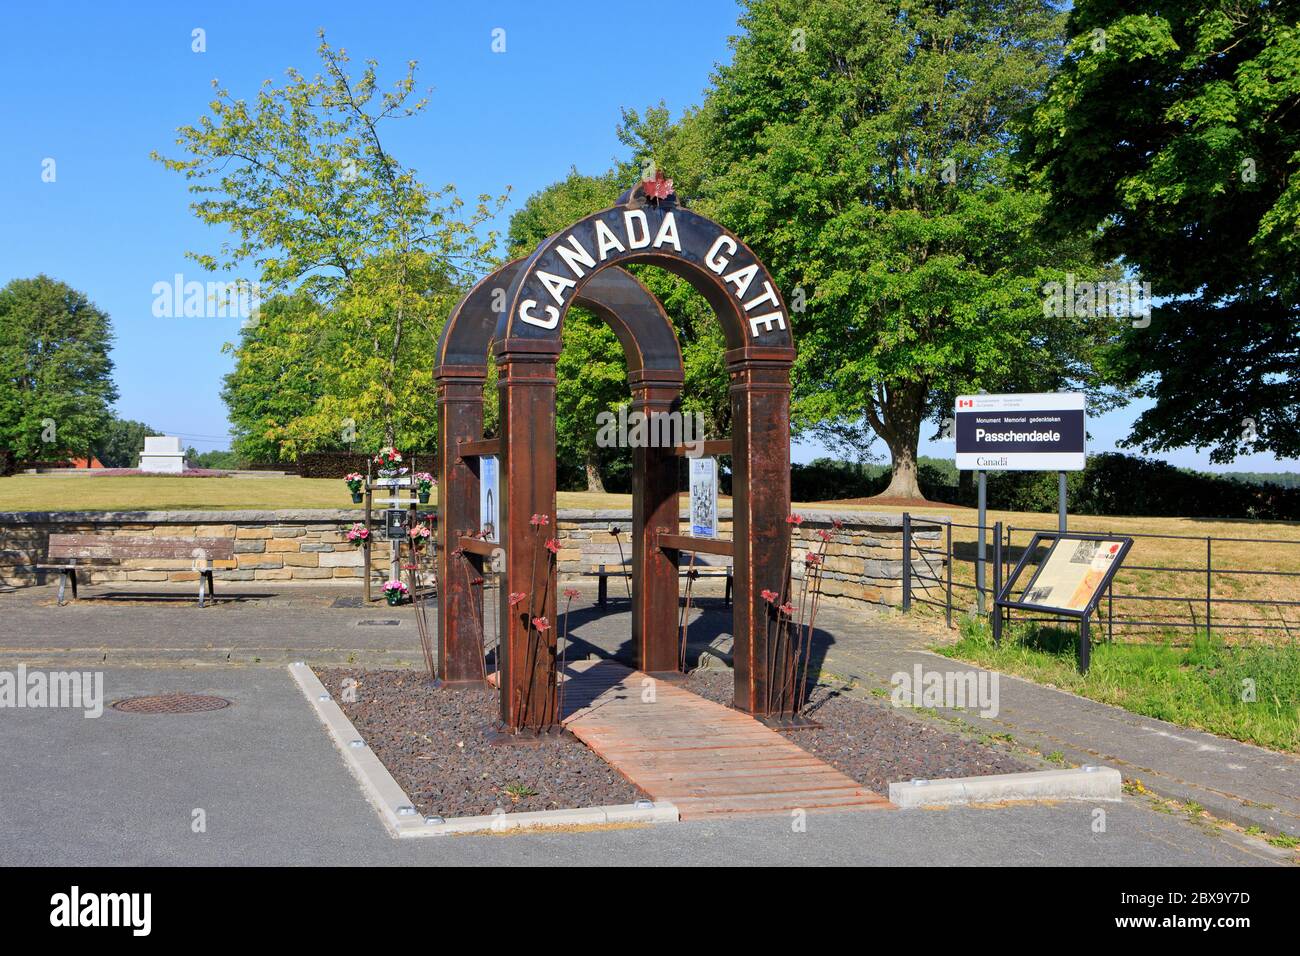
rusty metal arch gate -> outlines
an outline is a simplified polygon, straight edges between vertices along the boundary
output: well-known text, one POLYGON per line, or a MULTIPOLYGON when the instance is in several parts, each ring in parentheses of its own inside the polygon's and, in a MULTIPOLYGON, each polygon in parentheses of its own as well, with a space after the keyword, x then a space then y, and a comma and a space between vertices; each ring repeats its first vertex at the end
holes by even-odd
MULTIPOLYGON (((656 299, 617 266, 645 262, 671 271, 689 281, 711 305, 725 332, 732 413, 734 616, 735 707, 764 718, 790 716, 769 711, 768 681, 770 673, 781 674, 790 641, 778 634, 762 589, 785 593, 789 574, 790 440, 790 370, 795 355, 784 301, 766 268, 745 244, 718 224, 668 199, 647 199, 641 186, 620 196, 619 203, 547 238, 531 255, 482 280, 456 307, 440 342, 437 368, 440 454, 440 667, 446 680, 478 679, 477 640, 463 636, 477 596, 444 574, 450 552, 459 545, 482 556, 490 550, 458 533, 477 526, 477 479, 471 459, 478 454, 498 454, 502 467, 501 533, 505 567, 500 658, 501 717, 508 730, 545 729, 558 721, 555 627, 540 632, 529 623, 535 616, 556 622, 556 582, 543 537, 529 522, 534 514, 544 515, 555 529, 555 390, 563 316, 575 301, 592 308, 614 327, 627 351, 635 406, 648 412, 673 409, 681 396, 681 359, 674 334, 670 353, 658 336, 666 320, 656 299), (499 439, 482 442, 483 349, 490 338, 498 367, 499 439), (520 607, 509 606, 510 592, 526 593, 520 607)), ((677 567, 680 552, 699 546, 678 532, 675 449, 643 448, 634 454, 634 639, 640 668, 652 672, 677 671, 677 567)), ((727 554, 727 543, 719 542, 709 550, 727 554)))
MULTIPOLYGON (((499 439, 483 440, 483 390, 487 374, 486 360, 503 297, 522 261, 517 259, 481 280, 453 309, 440 337, 436 370, 439 449, 438 577, 440 585, 437 619, 439 636, 438 673, 445 682, 459 684, 481 683, 482 590, 474 587, 471 572, 501 546, 470 539, 479 528, 479 457, 502 453, 499 439)), ((671 449, 647 448, 634 453, 633 578, 633 633, 638 662, 652 669, 665 669, 676 657, 677 563, 673 556, 646 547, 645 527, 676 519, 676 457, 671 449)), ((612 268, 590 283, 576 300, 610 325, 625 350, 634 408, 669 412, 678 406, 683 380, 682 358, 675 333, 658 300, 628 272, 612 268)), ((548 422, 536 422, 538 428, 554 430, 554 406, 548 422)), ((538 468, 554 470, 553 457, 535 462, 538 468)))

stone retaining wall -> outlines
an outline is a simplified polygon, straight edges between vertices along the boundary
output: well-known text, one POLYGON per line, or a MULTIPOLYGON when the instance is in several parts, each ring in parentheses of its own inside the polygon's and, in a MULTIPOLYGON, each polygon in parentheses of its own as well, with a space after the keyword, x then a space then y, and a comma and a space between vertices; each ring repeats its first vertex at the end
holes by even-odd
MULTIPOLYGON (((352 579, 361 584, 363 552, 346 540, 346 532, 360 516, 356 510, 172 512, 36 512, 0 513, 0 583, 19 585, 41 583, 32 565, 45 562, 50 533, 175 537, 235 537, 235 568, 216 571, 217 580, 317 583, 352 579)), ((823 596, 832 603, 900 603, 902 559, 901 516, 859 512, 807 511, 794 531, 792 564, 796 578, 803 576, 807 551, 823 549, 820 530, 831 536, 824 546, 823 596)), ((560 575, 570 579, 601 564, 630 563, 630 519, 627 512, 561 509, 556 520, 560 575)), ((129 559, 107 567, 87 568, 87 583, 194 581, 198 577, 189 560, 129 559)), ((913 554, 914 570, 943 578, 943 556, 913 554)), ((914 530, 915 542, 931 549, 940 543, 940 530, 932 526, 914 530)), ((381 583, 387 576, 387 546, 378 542, 373 581, 381 583)), ((730 511, 719 514, 719 537, 729 538, 733 530, 730 511)), ((731 560, 702 554, 701 563, 729 564, 731 560)))

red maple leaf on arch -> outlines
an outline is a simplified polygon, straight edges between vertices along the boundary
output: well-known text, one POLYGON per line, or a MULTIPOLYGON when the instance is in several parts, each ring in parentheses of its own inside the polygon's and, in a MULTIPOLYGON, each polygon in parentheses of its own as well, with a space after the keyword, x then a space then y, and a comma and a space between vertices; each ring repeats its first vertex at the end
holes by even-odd
POLYGON ((674 188, 673 181, 664 177, 661 171, 656 170, 654 178, 645 180, 642 183, 644 193, 647 198, 657 200, 667 199, 674 194, 674 188))

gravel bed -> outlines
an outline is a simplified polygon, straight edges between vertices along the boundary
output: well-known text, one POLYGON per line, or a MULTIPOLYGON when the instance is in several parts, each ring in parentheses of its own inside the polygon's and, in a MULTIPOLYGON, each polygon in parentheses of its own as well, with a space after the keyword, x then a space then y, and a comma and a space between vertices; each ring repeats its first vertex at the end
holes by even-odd
MULTIPOLYGON (((896 711, 888 703, 874 698, 850 697, 823 685, 813 691, 806 714, 823 727, 789 732, 788 739, 875 792, 887 795, 889 783, 918 779, 934 779, 1018 772, 1036 769, 1002 751, 959 734, 947 732, 896 711)), ((708 699, 728 705, 733 701, 732 673, 697 671, 690 675, 684 687, 708 699)))
POLYGON ((487 741, 498 722, 499 705, 496 691, 436 689, 422 672, 410 670, 367 670, 348 668, 314 668, 317 675, 374 752, 423 815, 438 814, 447 817, 492 813, 497 807, 518 812, 631 803, 645 795, 576 739, 564 737, 535 746, 493 745, 487 741), (344 702, 341 682, 348 677, 358 680, 356 702, 344 702))

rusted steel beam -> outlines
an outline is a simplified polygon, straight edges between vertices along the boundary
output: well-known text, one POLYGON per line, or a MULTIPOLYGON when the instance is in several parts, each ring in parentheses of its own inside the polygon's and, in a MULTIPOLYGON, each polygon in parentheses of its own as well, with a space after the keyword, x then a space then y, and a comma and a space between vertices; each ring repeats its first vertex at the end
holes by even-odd
POLYGON ((508 731, 543 730, 559 720, 556 674, 556 569, 545 543, 556 533, 555 413, 556 367, 560 343, 548 349, 536 347, 514 352, 509 342, 496 343, 502 448, 500 459, 502 536, 505 543, 505 585, 502 589, 501 719, 508 731), (518 605, 510 605, 510 592, 526 595, 518 605), (545 618, 545 628, 532 625, 533 620, 545 618), (545 519, 545 524, 534 524, 534 514, 545 519))
POLYGON ((734 571, 735 583, 733 666, 735 674, 735 707, 756 715, 768 715, 777 696, 769 693, 769 683, 775 685, 784 671, 781 656, 789 641, 782 641, 761 593, 765 589, 788 597, 790 577, 790 454, 789 430, 790 374, 794 349, 740 349, 727 352, 735 451, 732 459, 734 571))
POLYGON ((676 446, 669 449, 675 456, 684 457, 695 453, 706 456, 729 456, 733 454, 733 439, 706 440, 699 445, 687 446, 676 446))
POLYGON ((457 454, 464 459, 475 457, 495 456, 500 454, 500 448, 501 444, 499 439, 465 440, 460 441, 457 446, 457 454))
MULTIPOLYGON (((678 582, 678 554, 660 548, 655 539, 662 529, 676 533, 679 521, 677 482, 678 460, 670 447, 638 447, 633 449, 632 608, 632 634, 637 666, 644 671, 654 673, 679 671, 681 666, 677 638, 678 582)), ((640 380, 634 387, 632 409, 649 415, 677 410, 680 406, 681 382, 640 380)))
POLYGON ((491 557, 496 553, 503 550, 502 545, 477 538, 463 536, 458 539, 458 547, 464 551, 482 557, 491 557))
POLYGON ((701 538, 681 534, 660 532, 655 536, 656 546, 661 549, 702 553, 726 556, 732 556, 734 552, 734 542, 729 540, 701 538))
POLYGON ((467 461, 446 449, 455 449, 460 440, 478 439, 482 432, 484 384, 487 370, 460 366, 440 366, 436 371, 437 388, 436 403, 440 449, 437 465, 439 488, 436 565, 440 592, 437 601, 438 648, 437 665, 439 679, 454 683, 481 680, 483 667, 479 629, 482 618, 483 589, 474 587, 471 580, 481 572, 476 558, 467 559, 453 554, 463 536, 479 530, 479 483, 477 459, 467 461))

